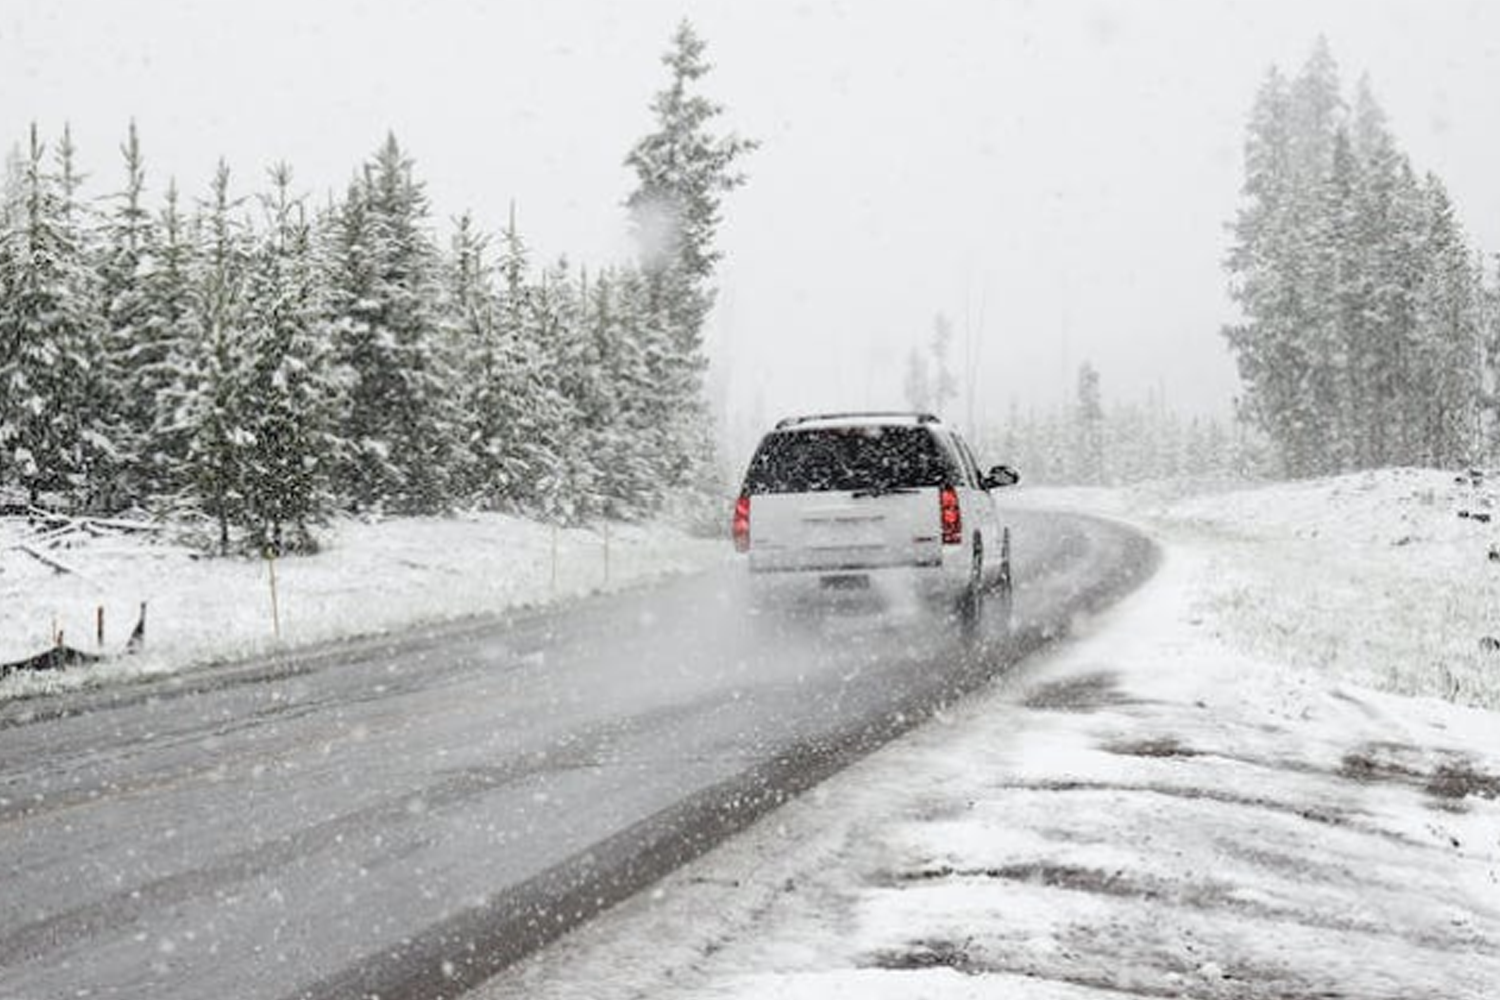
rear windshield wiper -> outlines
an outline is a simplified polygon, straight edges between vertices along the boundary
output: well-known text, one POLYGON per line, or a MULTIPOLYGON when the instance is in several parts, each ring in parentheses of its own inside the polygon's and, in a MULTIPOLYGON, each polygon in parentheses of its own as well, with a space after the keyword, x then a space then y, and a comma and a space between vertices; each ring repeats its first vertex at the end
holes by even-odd
POLYGON ((867 498, 898 494, 910 494, 919 492, 918 487, 906 487, 889 485, 887 486, 874 486, 854 490, 851 494, 853 498, 867 498))

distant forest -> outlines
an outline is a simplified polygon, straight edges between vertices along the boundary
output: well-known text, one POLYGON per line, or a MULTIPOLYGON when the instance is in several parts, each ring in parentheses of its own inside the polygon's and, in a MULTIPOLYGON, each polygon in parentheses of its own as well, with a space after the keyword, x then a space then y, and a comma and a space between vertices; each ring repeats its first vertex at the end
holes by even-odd
POLYGON ((1243 421, 1180 413, 1157 391, 1140 400, 1112 399, 1106 395, 1099 372, 1088 362, 1079 367, 1076 398, 1067 404, 1044 410, 1022 410, 1014 405, 1004 420, 977 433, 982 452, 999 456, 1021 470, 1025 483, 1089 485, 1127 485, 1150 481, 1182 478, 1206 480, 1259 478, 1274 473, 1274 457, 1264 436, 1243 421))
POLYGON ((496 237, 465 215, 442 246, 411 157, 391 135, 355 173, 341 197, 315 209, 298 193, 290 166, 277 165, 260 193, 242 195, 222 162, 209 192, 186 202, 170 182, 160 203, 147 205, 147 155, 133 125, 128 130, 117 193, 85 201, 69 130, 48 148, 36 127, 6 165, 0 208, 0 499, 81 513, 135 513, 200 520, 217 551, 310 549, 314 526, 336 513, 425 514, 472 506, 560 521, 645 517, 718 498, 718 472, 703 394, 702 327, 712 303, 721 197, 744 181, 736 162, 754 143, 710 130, 722 109, 694 91, 705 72, 704 44, 684 21, 663 58, 670 78, 652 104, 656 126, 625 157, 638 182, 626 205, 641 251, 637 260, 588 273, 563 261, 537 266, 513 217, 496 237))

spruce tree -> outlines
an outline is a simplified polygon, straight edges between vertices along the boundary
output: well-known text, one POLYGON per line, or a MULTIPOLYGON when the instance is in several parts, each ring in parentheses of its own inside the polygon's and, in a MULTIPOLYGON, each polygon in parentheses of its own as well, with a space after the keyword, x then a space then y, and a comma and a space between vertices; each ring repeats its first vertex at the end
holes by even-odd
POLYGON ((1289 86, 1274 69, 1257 97, 1247 138, 1245 200, 1234 225, 1235 244, 1227 264, 1244 321, 1226 331, 1246 386, 1244 414, 1267 433, 1288 472, 1297 476, 1387 464, 1453 464, 1477 453, 1483 390, 1482 304, 1473 261, 1442 186, 1434 177, 1421 183, 1392 138, 1366 79, 1358 86, 1351 119, 1340 96, 1333 61, 1321 39, 1297 80, 1289 86))
POLYGON ((356 509, 385 509, 408 514, 439 512, 451 504, 449 469, 462 432, 450 393, 454 379, 441 344, 441 285, 437 251, 427 230, 427 200, 421 184, 414 179, 412 163, 391 134, 349 189, 334 228, 328 280, 338 362, 351 373, 352 384, 343 408, 343 435, 351 444, 341 478, 356 509))
POLYGON ((486 259, 489 240, 476 230, 471 214, 462 214, 452 240, 448 267, 447 312, 455 356, 464 376, 459 381, 464 447, 458 457, 456 492, 467 502, 486 510, 502 506, 504 489, 501 464, 506 436, 506 395, 511 389, 501 346, 497 313, 498 305, 492 264, 486 259))
POLYGON ((0 235, 0 484, 19 488, 33 504, 47 498, 72 507, 86 506, 91 459, 101 451, 104 443, 85 439, 91 428, 83 396, 92 378, 90 369, 98 334, 92 274, 72 201, 74 179, 51 172, 46 168, 45 149, 34 124, 20 182, 19 203, 12 209, 10 224, 0 235))
POLYGON ((182 211, 176 182, 169 182, 164 205, 156 217, 157 243, 152 267, 143 275, 145 325, 136 330, 132 362, 126 367, 124 395, 131 407, 139 407, 129 427, 137 435, 133 466, 153 507, 168 509, 190 498, 185 487, 192 433, 190 418, 199 389, 196 373, 202 335, 195 277, 199 266, 192 222, 182 211))
POLYGON ((1078 374, 1076 412, 1075 416, 1077 440, 1076 452, 1079 469, 1078 481, 1090 485, 1102 485, 1105 481, 1105 416, 1100 389, 1100 373, 1089 363, 1085 362, 1080 368, 1078 374))
POLYGON ((270 552, 305 551, 314 547, 311 528, 331 512, 331 477, 336 451, 332 428, 336 391, 327 344, 319 334, 310 227, 302 203, 291 195, 292 169, 282 163, 271 170, 272 193, 262 199, 267 225, 252 258, 247 287, 247 392, 254 405, 249 415, 252 438, 244 463, 246 518, 256 548, 270 552))
POLYGON ((556 450, 558 430, 563 424, 564 403, 557 390, 555 374, 548 370, 538 317, 547 311, 535 302, 540 290, 530 279, 528 246, 518 229, 513 207, 502 239, 498 267, 500 284, 498 313, 499 387, 493 401, 495 426, 506 428, 502 438, 492 442, 495 487, 505 506, 516 512, 537 514, 549 509, 563 458, 556 450))
POLYGON ((578 305, 565 260, 543 270, 528 296, 524 336, 537 363, 532 367, 532 392, 539 405, 531 420, 532 432, 550 460, 543 465, 544 471, 533 485, 530 509, 551 523, 577 523, 589 512, 588 496, 594 489, 595 469, 576 430, 580 428, 578 401, 583 378, 578 305))
POLYGON ((714 480, 717 464, 706 429, 709 419, 702 397, 702 378, 706 363, 702 351, 703 324, 715 298, 711 279, 722 254, 715 243, 721 218, 722 196, 745 182, 736 165, 757 144, 734 134, 716 134, 712 129, 723 108, 696 90, 712 66, 704 60, 705 45, 685 19, 679 26, 663 59, 669 73, 668 86, 656 95, 652 105, 657 127, 634 146, 625 161, 635 171, 637 184, 626 201, 638 247, 650 327, 670 337, 670 353, 653 359, 658 391, 669 407, 664 468, 670 486, 696 486, 714 480))
POLYGON ((953 338, 953 324, 946 315, 939 313, 934 317, 932 333, 929 346, 932 360, 931 373, 931 387, 932 409, 940 415, 945 413, 948 403, 956 399, 958 394, 957 382, 950 367, 950 356, 953 338))
POLYGON ((112 489, 122 506, 143 506, 162 484, 153 467, 152 454, 158 396, 164 385, 162 370, 169 360, 169 345, 161 335, 163 327, 148 289, 156 263, 157 225, 144 202, 145 168, 135 123, 131 122, 121 152, 125 169, 124 188, 109 198, 112 204, 105 221, 104 245, 98 267, 105 324, 103 344, 107 375, 99 389, 118 445, 118 465, 112 489))
POLYGON ((246 493, 249 458, 254 441, 255 402, 251 390, 248 284, 252 247, 241 212, 241 201, 230 194, 230 170, 221 159, 216 171, 209 200, 201 204, 194 222, 196 245, 190 282, 196 341, 188 343, 177 414, 186 437, 186 453, 176 475, 177 503, 208 517, 214 526, 217 551, 229 553, 236 528, 247 522, 248 510, 246 493))
POLYGON ((1415 347, 1420 446, 1419 461, 1428 466, 1449 467, 1465 465, 1478 459, 1482 353, 1482 314, 1473 262, 1447 190, 1437 177, 1429 173, 1424 180, 1427 225, 1422 250, 1424 258, 1423 281, 1418 296, 1415 347))

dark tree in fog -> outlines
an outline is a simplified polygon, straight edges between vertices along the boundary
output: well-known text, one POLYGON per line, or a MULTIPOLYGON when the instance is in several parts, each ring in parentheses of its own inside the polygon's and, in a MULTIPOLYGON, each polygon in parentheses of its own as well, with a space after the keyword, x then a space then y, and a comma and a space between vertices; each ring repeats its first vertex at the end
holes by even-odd
POLYGON ((1105 481, 1104 412, 1100 387, 1100 376, 1092 364, 1085 362, 1078 371, 1076 425, 1077 433, 1076 452, 1079 465, 1079 480, 1086 484, 1098 485, 1105 481))

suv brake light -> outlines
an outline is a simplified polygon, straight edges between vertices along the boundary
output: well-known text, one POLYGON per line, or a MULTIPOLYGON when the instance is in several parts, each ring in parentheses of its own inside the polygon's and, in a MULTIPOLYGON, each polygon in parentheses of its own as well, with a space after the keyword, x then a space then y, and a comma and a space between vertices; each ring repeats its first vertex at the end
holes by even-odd
POLYGON ((750 498, 749 494, 743 494, 737 499, 733 516, 732 533, 736 552, 747 552, 750 547, 750 498))
POLYGON ((943 544, 960 544, 962 540, 962 519, 957 491, 951 487, 944 487, 939 493, 941 537, 943 544))

